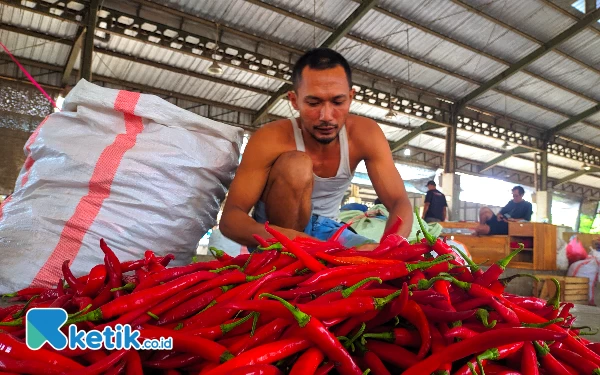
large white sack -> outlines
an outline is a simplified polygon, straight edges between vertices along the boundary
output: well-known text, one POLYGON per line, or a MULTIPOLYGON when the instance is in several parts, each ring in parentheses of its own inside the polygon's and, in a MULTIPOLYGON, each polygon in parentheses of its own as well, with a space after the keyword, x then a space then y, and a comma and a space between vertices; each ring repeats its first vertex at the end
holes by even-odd
POLYGON ((598 280, 600 269, 600 252, 593 251, 586 259, 577 261, 570 265, 567 272, 567 276, 582 277, 587 277, 589 280, 589 286, 588 301, 590 305, 595 305, 594 299, 596 282, 600 280, 598 280))
POLYGON ((72 269, 76 275, 87 273, 92 266, 104 260, 98 243, 104 237, 122 261, 140 258, 148 248, 160 254, 172 253, 176 255, 176 265, 189 262, 202 235, 214 225, 220 204, 237 168, 243 130, 196 115, 155 96, 103 88, 81 80, 65 99, 63 111, 48 116, 36 130, 25 145, 26 160, 17 180, 14 193, 0 210, 0 293, 10 292, 29 285, 50 286, 61 276, 60 267, 65 259, 73 260, 72 269))

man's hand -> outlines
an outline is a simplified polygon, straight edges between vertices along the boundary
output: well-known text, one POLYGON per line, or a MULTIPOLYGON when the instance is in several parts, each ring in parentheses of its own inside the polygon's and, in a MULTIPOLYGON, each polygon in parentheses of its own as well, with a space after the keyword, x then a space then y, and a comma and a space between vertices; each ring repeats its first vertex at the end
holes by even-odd
POLYGON ((503 215, 499 213, 498 212, 497 217, 498 221, 505 221, 505 219, 503 215))
POLYGON ((377 243, 368 243, 356 247, 356 250, 361 251, 372 251, 380 245, 377 243))

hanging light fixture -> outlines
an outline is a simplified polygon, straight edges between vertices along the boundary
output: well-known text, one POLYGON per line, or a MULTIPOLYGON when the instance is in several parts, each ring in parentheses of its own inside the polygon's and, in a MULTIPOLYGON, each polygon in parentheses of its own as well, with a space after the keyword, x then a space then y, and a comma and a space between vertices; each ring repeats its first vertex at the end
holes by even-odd
POLYGON ((411 154, 411 150, 408 148, 407 147, 404 151, 404 155, 406 156, 410 156, 411 154))
POLYGON ((217 23, 216 26, 215 45, 213 49, 213 53, 211 56, 213 60, 212 64, 208 67, 206 71, 208 74, 215 75, 219 75, 223 74, 224 70, 223 69, 218 63, 215 59, 214 54, 218 49, 219 29, 218 31, 219 26, 217 23))
POLYGON ((397 114, 390 108, 385 116, 385 118, 390 119, 391 119, 395 118, 397 114))
POLYGON ((223 68, 215 61, 213 61, 211 65, 206 69, 207 73, 214 75, 219 75, 223 74, 223 68))
POLYGON ((591 167, 586 163, 584 163, 582 167, 583 169, 583 170, 587 171, 591 170, 591 167))
POLYGON ((502 146, 503 149, 508 149, 510 147, 510 143, 509 145, 508 141, 505 141, 503 145, 502 146))

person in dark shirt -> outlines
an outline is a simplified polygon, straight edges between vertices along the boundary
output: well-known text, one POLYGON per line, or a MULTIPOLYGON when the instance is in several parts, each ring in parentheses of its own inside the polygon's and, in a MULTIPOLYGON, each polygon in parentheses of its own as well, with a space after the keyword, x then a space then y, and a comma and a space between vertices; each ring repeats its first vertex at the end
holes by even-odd
POLYGON ((502 209, 496 216, 491 209, 487 207, 482 207, 480 211, 480 225, 475 229, 477 233, 481 235, 508 234, 508 222, 525 221, 530 221, 532 213, 532 204, 523 199, 524 193, 524 189, 520 186, 516 186, 512 189, 513 199, 502 209))
POLYGON ((441 222, 446 221, 447 215, 447 202, 444 194, 436 189, 436 183, 433 181, 429 181, 427 184, 428 191, 426 195, 425 200, 423 214, 423 219, 428 223, 437 222, 441 222))

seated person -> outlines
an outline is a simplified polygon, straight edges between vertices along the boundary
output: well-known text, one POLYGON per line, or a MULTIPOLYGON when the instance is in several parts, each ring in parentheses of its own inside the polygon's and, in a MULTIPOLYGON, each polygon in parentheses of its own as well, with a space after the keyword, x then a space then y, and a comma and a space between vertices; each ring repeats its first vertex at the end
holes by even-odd
MULTIPOLYGON (((264 125, 253 134, 248 143, 236 174, 231 185, 220 223, 221 232, 231 240, 251 248, 258 245, 253 233, 268 239, 264 224, 267 220, 271 226, 288 237, 309 236, 323 240, 329 239, 342 225, 338 220, 340 203, 352 179, 357 165, 364 160, 370 180, 385 206, 389 209, 391 219, 386 224, 389 229, 398 215, 404 220, 397 233, 407 237, 412 227, 412 208, 383 131, 374 120, 348 113, 354 94, 349 64, 341 55, 333 50, 320 48, 309 51, 297 61, 292 73, 293 90, 287 93, 291 104, 299 113, 299 118, 283 119, 264 125), (253 206, 254 212, 251 218, 248 214, 253 206)), ((363 245, 360 250, 371 250, 377 246, 370 240, 346 230, 339 239, 347 247, 363 245)))
POLYGON ((496 216, 491 209, 487 207, 482 207, 479 214, 480 218, 480 223, 475 229, 476 233, 480 235, 504 235, 508 234, 508 222, 525 221, 530 221, 532 213, 532 204, 523 199, 524 193, 524 188, 520 186, 516 186, 512 189, 513 199, 502 209, 496 216))

